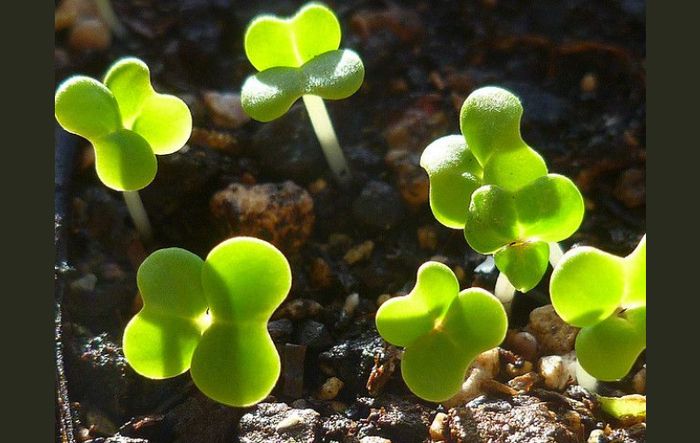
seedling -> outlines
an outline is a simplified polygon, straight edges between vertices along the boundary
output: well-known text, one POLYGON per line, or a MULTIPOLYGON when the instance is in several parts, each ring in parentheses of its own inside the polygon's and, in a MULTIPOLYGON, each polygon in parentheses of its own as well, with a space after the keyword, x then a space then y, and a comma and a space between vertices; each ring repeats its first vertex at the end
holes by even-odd
POLYGON ((584 370, 597 379, 607 381, 617 380, 625 376, 646 346, 646 234, 632 253, 624 258, 613 255, 592 247, 584 246, 572 249, 565 254, 553 272, 550 284, 551 299, 555 310, 562 319, 571 325, 582 328, 577 337, 575 346, 579 363, 584 370))
POLYGON ((125 329, 123 343, 125 357, 135 371, 144 376, 155 379, 172 377, 190 370, 195 385, 210 398, 230 406, 249 406, 262 400, 271 392, 280 374, 280 359, 267 329, 267 322, 274 311, 283 301, 291 286, 291 271, 285 256, 269 243, 252 237, 237 237, 223 242, 214 248, 204 261, 188 251, 177 248, 161 249, 150 255, 138 269, 137 282, 144 301, 144 307, 129 323, 125 329))
POLYGON ((577 230, 582 220, 584 209, 582 196, 573 182, 562 175, 549 174, 543 158, 522 140, 519 127, 523 109, 517 97, 508 91, 495 87, 484 87, 475 91, 467 97, 460 111, 460 126, 462 135, 451 135, 435 140, 423 152, 420 163, 430 176, 430 204, 433 214, 440 223, 450 228, 463 229, 468 244, 476 251, 483 254, 494 254, 495 264, 514 289, 525 292, 535 287, 545 273, 548 260, 555 261, 561 253, 557 242, 567 238, 577 230))
POLYGON ((254 19, 247 28, 244 43, 246 55, 253 66, 260 72, 249 77, 243 84, 241 96, 242 107, 253 119, 263 122, 271 121, 285 114, 294 102, 302 97, 314 130, 333 173, 343 185, 351 179, 350 171, 339 144, 323 99, 335 100, 349 97, 358 90, 364 80, 364 66, 358 54, 348 49, 338 50, 341 38, 340 24, 333 11, 323 4, 313 2, 305 4, 293 17, 281 18, 271 15, 261 15, 254 19))
POLYGON ((82 136, 92 143, 95 153, 95 164, 98 177, 109 188, 124 192, 125 201, 136 226, 145 239, 151 238, 151 227, 137 191, 152 183, 157 170, 156 154, 161 155, 173 153, 183 147, 190 135, 192 126, 191 114, 185 103, 177 97, 156 93, 151 85, 149 69, 145 63, 135 58, 123 58, 113 64, 105 76, 103 83, 86 76, 74 76, 66 80, 58 87, 55 97, 55 117, 66 131, 82 136))
POLYGON ((439 262, 426 262, 419 268, 416 285, 408 295, 390 299, 381 306, 376 315, 377 330, 387 342, 405 348, 401 364, 402 376, 410 390, 417 396, 429 401, 440 402, 449 399, 459 391, 468 367, 477 355, 500 344, 505 337, 507 329, 507 316, 501 303, 490 293, 480 288, 472 288, 460 291, 457 279, 449 267, 439 262))

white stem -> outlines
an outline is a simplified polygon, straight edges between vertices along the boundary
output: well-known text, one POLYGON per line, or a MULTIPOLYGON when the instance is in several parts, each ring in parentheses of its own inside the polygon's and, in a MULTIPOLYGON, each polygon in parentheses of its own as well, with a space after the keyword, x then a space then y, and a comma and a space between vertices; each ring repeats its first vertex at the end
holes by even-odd
POLYGON ((127 208, 136 228, 144 242, 150 243, 152 239, 152 229, 149 220, 138 191, 124 191, 123 194, 127 208))
POLYGON ((511 304, 515 294, 516 288, 513 286, 504 273, 499 272, 494 291, 494 295, 500 300, 508 314, 510 313, 511 304))
POLYGON ((594 377, 585 371, 581 366, 578 360, 576 360, 576 373, 577 383, 582 387, 586 389, 592 393, 596 393, 598 389, 598 380, 594 377))
POLYGON ((562 257, 564 253, 560 245, 556 242, 549 242, 549 261, 553 268, 555 267, 562 257))
POLYGON ((119 37, 123 39, 126 35, 126 30, 122 24, 118 20, 111 5, 110 0, 95 0, 95 2, 98 12, 102 18, 114 34, 119 37))
POLYGON ((303 95, 303 101, 315 132, 330 168, 337 178, 340 184, 346 185, 350 182, 351 176, 349 168, 339 144, 337 137, 325 105, 322 98, 314 95, 303 95))

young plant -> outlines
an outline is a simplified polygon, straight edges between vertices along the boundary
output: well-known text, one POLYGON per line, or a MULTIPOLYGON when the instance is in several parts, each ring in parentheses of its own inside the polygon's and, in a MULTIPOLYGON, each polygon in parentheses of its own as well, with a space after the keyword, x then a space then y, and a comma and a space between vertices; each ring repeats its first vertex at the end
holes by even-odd
POLYGON ((149 70, 145 62, 131 57, 118 60, 110 67, 102 83, 92 78, 80 75, 71 77, 58 86, 55 96, 55 116, 60 125, 67 131, 81 136, 91 142, 95 152, 95 164, 98 177, 107 187, 123 192, 127 206, 137 228, 145 239, 151 238, 151 227, 137 191, 152 183, 157 170, 156 154, 161 155, 173 153, 183 147, 190 135, 192 126, 191 114, 185 103, 175 96, 156 93, 151 85, 149 70))
POLYGON ((577 357, 582 368, 593 377, 606 381, 617 380, 625 376, 646 346, 646 234, 632 253, 623 258, 586 246, 579 247, 566 252, 554 270, 550 283, 550 293, 553 306, 559 316, 568 323, 581 329, 575 343, 577 357))
POLYGON ((349 97, 358 90, 364 80, 364 66, 358 54, 348 49, 338 50, 341 38, 340 24, 332 10, 322 4, 311 2, 300 8, 296 14, 289 18, 281 18, 271 15, 261 15, 254 19, 247 28, 244 43, 246 55, 253 66, 260 72, 249 77, 243 84, 241 95, 242 108, 254 119, 263 122, 271 121, 285 114, 294 102, 302 98, 316 134, 331 169, 341 184, 347 183, 351 176, 326 108, 323 99, 335 100, 349 97))
POLYGON ((561 253, 557 242, 567 238, 577 230, 582 220, 584 211, 583 198, 574 183, 562 175, 550 174, 542 157, 523 141, 519 130, 523 109, 517 97, 505 89, 494 87, 484 87, 475 91, 467 97, 460 111, 460 126, 462 135, 450 135, 435 140, 422 153, 420 164, 427 171, 430 181, 430 205, 435 218, 446 227, 463 229, 468 245, 481 254, 493 254, 496 266, 512 286, 524 293, 537 285, 546 271, 548 261, 554 261, 561 253))
POLYGON ((381 306, 376 315, 377 330, 387 342, 405 348, 401 364, 402 377, 411 391, 417 396, 429 401, 440 402, 449 399, 460 390, 468 367, 477 355, 500 344, 505 337, 507 329, 507 316, 501 303, 490 293, 480 288, 472 288, 460 291, 457 279, 449 267, 439 262, 426 262, 418 270, 416 285, 408 295, 390 299, 381 306))
POLYGON ((190 370, 195 385, 205 394, 216 401, 233 406, 249 406, 262 400, 271 392, 280 374, 280 359, 267 329, 267 322, 274 311, 283 301, 291 287, 291 269, 284 255, 270 243, 251 237, 237 237, 225 241, 214 248, 204 260, 183 249, 169 248, 156 251, 143 262, 137 273, 137 283, 144 301, 143 309, 129 322, 124 332, 123 345, 125 358, 138 374, 155 379, 169 378, 190 370))

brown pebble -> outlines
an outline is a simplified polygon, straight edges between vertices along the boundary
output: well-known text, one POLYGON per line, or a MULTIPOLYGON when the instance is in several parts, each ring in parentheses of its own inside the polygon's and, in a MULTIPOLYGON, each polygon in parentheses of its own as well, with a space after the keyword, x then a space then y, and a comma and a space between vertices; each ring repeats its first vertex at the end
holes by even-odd
POLYGON ((429 198, 429 178, 426 172, 419 165, 419 153, 402 149, 392 149, 385 155, 385 162, 390 169, 395 172, 397 179, 397 186, 404 201, 411 207, 416 208, 428 202, 429 198))
POLYGON ((508 377, 512 377, 511 378, 523 375, 531 371, 534 365, 529 361, 523 361, 522 364, 507 363, 506 366, 505 371, 508 377))
POLYGON ((231 129, 235 129, 250 121, 250 117, 245 112, 242 107, 239 94, 228 92, 206 91, 203 95, 203 100, 215 125, 231 129))
POLYGON ((286 253, 293 253, 299 250, 311 234, 315 220, 313 200, 308 192, 291 181, 280 183, 268 183, 249 186, 234 182, 226 188, 214 194, 210 203, 211 211, 215 218, 228 236, 253 236, 270 242, 286 253))
POLYGON ((103 50, 109 48, 111 44, 111 33, 107 25, 99 19, 95 18, 91 18, 78 21, 72 27, 68 41, 70 47, 77 50, 103 50))
POLYGON ((535 309, 530 313, 529 322, 525 330, 533 335, 537 341, 540 355, 562 355, 567 353, 574 349, 575 340, 579 329, 569 325, 562 320, 557 314, 552 305, 550 304, 535 309))
POLYGON ((370 240, 366 240, 347 251, 344 257, 345 262, 351 265, 364 260, 368 259, 371 255, 374 248, 374 242, 370 240))
POLYGON ((326 181, 322 178, 319 178, 310 183, 307 187, 308 191, 313 195, 319 194, 320 193, 326 189, 328 185, 326 181))
POLYGON ((540 377, 537 373, 533 372, 528 372, 528 373, 518 376, 508 381, 507 384, 511 387, 516 390, 520 393, 526 393, 530 391, 535 385, 541 381, 540 377))
POLYGON ((344 382, 336 377, 329 377, 320 388, 318 393, 317 398, 321 400, 331 400, 335 398, 344 386, 344 382))
POLYGON ((392 298, 392 295, 390 294, 386 294, 386 293, 378 296, 376 302, 377 307, 379 307, 387 301, 392 298))
POLYGON ((538 345, 537 340, 531 333, 524 331, 517 332, 509 329, 505 342, 506 347, 510 349, 515 353, 524 359, 530 361, 536 361, 538 354, 538 345))
POLYGON ((587 93, 591 93, 596 91, 598 86, 598 80, 597 76, 593 73, 589 72, 584 75, 581 80, 580 84, 580 88, 582 92, 587 93))
POLYGON ((272 318, 273 320, 277 319, 286 318, 293 320, 300 320, 311 317, 315 317, 322 309, 322 305, 316 301, 302 298, 291 300, 286 302, 273 314, 272 318))
POLYGON ((615 198, 623 203, 627 208, 635 208, 646 204, 646 188, 645 184, 646 176, 644 169, 633 168, 625 171, 618 179, 614 192, 615 198))
POLYGON ((190 139, 191 144, 232 153, 238 152, 239 145, 236 137, 226 132, 203 128, 193 127, 190 139))
POLYGON ((635 392, 639 394, 645 394, 646 390, 646 367, 641 368, 633 377, 632 381, 632 385, 635 392))
POLYGON ((439 411, 436 415, 429 429, 430 438, 434 441, 445 441, 447 436, 448 424, 448 415, 439 411))
POLYGON ((333 281, 333 273, 328 263, 322 257, 315 257, 311 263, 310 278, 312 287, 316 289, 324 289, 330 287, 333 281))
POLYGON ((421 249, 432 251, 437 247, 437 232, 434 226, 430 225, 426 225, 418 228, 417 233, 418 243, 421 249))

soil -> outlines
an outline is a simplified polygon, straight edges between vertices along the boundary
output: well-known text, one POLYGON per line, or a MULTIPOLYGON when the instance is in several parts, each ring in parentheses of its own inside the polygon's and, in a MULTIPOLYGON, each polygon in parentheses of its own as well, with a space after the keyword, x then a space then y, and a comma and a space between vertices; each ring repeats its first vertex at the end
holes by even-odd
MULTIPOLYGON (((493 290, 497 272, 466 244, 460 231, 445 228, 435 221, 427 204, 428 177, 418 165, 419 154, 434 138, 458 132, 458 111, 467 94, 483 85, 498 85, 514 91, 523 101, 522 137, 543 155, 551 171, 572 177, 585 197, 586 215, 578 232, 562 243, 564 248, 585 243, 620 255, 630 253, 645 231, 645 4, 638 0, 556 0, 405 1, 353 0, 329 3, 337 12, 344 32, 341 46, 355 49, 365 62, 366 76, 362 89, 346 100, 326 103, 355 177, 348 190, 334 184, 301 103, 275 122, 260 124, 241 115, 236 96, 245 77, 254 72, 243 53, 242 34, 248 21, 260 12, 291 15, 300 1, 236 2, 232 0, 113 0, 114 11, 127 31, 122 38, 97 25, 75 36, 79 20, 56 23, 56 83, 77 72, 99 78, 113 60, 126 55, 138 56, 150 66, 156 90, 182 96, 193 111, 194 131, 187 147, 177 153, 160 157, 157 179, 141 194, 155 230, 155 243, 146 246, 139 240, 120 195, 104 187, 96 178, 91 147, 84 141, 59 135, 56 167, 71 176, 56 189, 67 203, 66 212, 57 214, 57 240, 67 254, 57 268, 59 363, 59 412, 70 412, 71 420, 57 420, 66 441, 91 442, 432 442, 645 442, 645 423, 620 423, 603 413, 590 393, 573 382, 556 387, 544 377, 538 363, 541 356, 566 354, 571 348, 562 337, 575 335, 547 313, 549 275, 530 293, 515 295, 509 337, 497 352, 493 379, 480 385, 478 398, 450 408, 422 401, 409 392, 400 377, 398 350, 384 342, 374 328, 374 314, 381 300, 410 291, 418 266, 429 259, 443 261, 455 271, 462 287, 479 286, 493 290), (148 380, 134 373, 124 359, 120 344, 124 326, 141 307, 134 272, 148 253, 162 247, 181 246, 203 257, 218 243, 233 235, 254 235, 274 242, 285 252, 292 266, 294 283, 288 298, 268 326, 283 359, 283 374, 271 396, 255 407, 242 409, 223 406, 200 394, 187 374, 168 380, 148 380)), ((602 385, 602 392, 618 395, 643 391, 644 354, 627 379, 602 385)))

